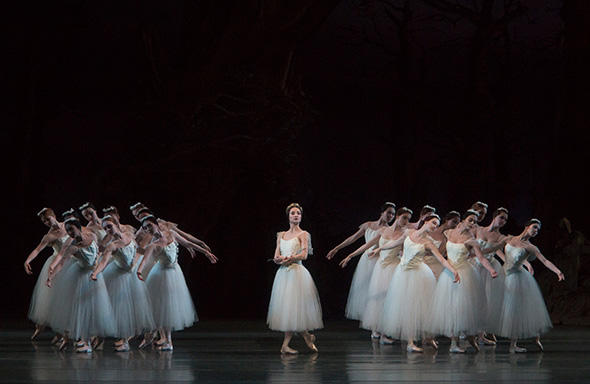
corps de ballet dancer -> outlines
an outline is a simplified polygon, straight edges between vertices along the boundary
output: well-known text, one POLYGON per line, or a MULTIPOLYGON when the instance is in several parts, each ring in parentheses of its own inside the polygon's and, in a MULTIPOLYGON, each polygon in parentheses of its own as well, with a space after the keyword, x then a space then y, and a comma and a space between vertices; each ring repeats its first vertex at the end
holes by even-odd
POLYGON ((442 255, 429 236, 439 225, 441 218, 437 215, 432 213, 423 218, 421 227, 416 230, 409 230, 404 242, 401 260, 394 272, 384 301, 380 332, 396 339, 407 341, 407 352, 423 352, 423 348, 416 346, 415 341, 419 339, 423 339, 423 345, 428 344, 438 350, 436 342, 431 338, 427 336, 431 313, 432 299, 437 281, 432 271, 423 261, 424 256, 428 253, 432 254, 453 276, 453 283, 459 282, 459 274, 442 255))
POLYGON ((294 333, 300 333, 309 349, 314 352, 319 351, 315 345, 315 336, 308 331, 323 328, 321 305, 317 289, 309 271, 303 266, 302 261, 307 259, 308 254, 312 254, 310 234, 300 227, 303 208, 297 203, 292 203, 285 209, 290 227, 287 231, 277 233, 276 246, 273 261, 280 266, 275 275, 267 315, 267 325, 272 330, 284 332, 284 339, 280 350, 281 354, 295 354, 299 352, 289 346, 294 333))
POLYGON ((425 217, 429 216, 431 214, 435 214, 436 212, 436 208, 427 204, 422 207, 422 208, 419 213, 418 220, 419 221, 408 223, 407 228, 410 229, 416 229, 421 226, 422 223, 425 217))
POLYGON ((368 258, 379 256, 372 273, 368 289, 367 304, 361 319, 360 327, 371 331, 371 339, 378 339, 383 344, 390 344, 394 341, 382 334, 378 330, 380 326, 383 304, 392 275, 400 260, 400 254, 407 230, 407 226, 413 212, 408 207, 403 207, 396 211, 396 217, 392 225, 380 230, 378 235, 372 240, 352 253, 340 262, 343 267, 353 257, 363 252, 372 247, 376 247, 368 254, 368 258))
POLYGON ((102 259, 91 276, 91 280, 97 280, 97 276, 102 272, 111 302, 119 340, 115 341, 115 351, 121 352, 129 351, 129 339, 133 337, 155 329, 155 324, 152 312, 152 308, 146 284, 137 278, 136 272, 137 266, 133 264, 137 247, 132 233, 123 230, 118 221, 112 216, 108 215, 102 218, 102 226, 110 240, 105 246, 102 259), (110 268, 106 268, 110 264, 110 268))
MULTIPOLYGON (((368 258, 368 254, 372 249, 371 247, 363 252, 356 267, 351 284, 345 311, 346 318, 354 320, 360 320, 364 312, 367 301, 369 283, 377 258, 368 258)), ((378 221, 371 221, 361 224, 356 232, 332 249, 326 256, 329 260, 333 258, 339 250, 357 241, 360 237, 364 236, 365 240, 365 244, 371 241, 378 233, 382 229, 390 223, 395 218, 395 203, 387 202, 381 206, 381 213, 378 221)))
POLYGON ((489 272, 492 277, 496 277, 497 273, 490 264, 483 256, 479 246, 473 234, 473 227, 477 222, 478 212, 470 208, 464 215, 462 220, 454 229, 448 230, 445 234, 447 238, 446 245, 447 262, 458 272, 460 279, 460 284, 455 284, 455 276, 450 270, 446 269, 441 274, 437 283, 432 303, 432 314, 428 328, 432 335, 443 335, 451 338, 450 353, 465 353, 464 349, 460 348, 457 343, 458 336, 462 333, 466 334, 469 342, 478 352, 479 350, 475 337, 481 330, 485 321, 485 304, 483 287, 479 277, 469 261, 470 252, 473 252, 485 269, 489 272))
POLYGON ((50 266, 63 246, 68 243, 69 237, 62 222, 58 222, 54 211, 50 208, 44 208, 37 213, 41 222, 49 228, 35 249, 29 254, 24 263, 25 272, 31 276, 33 272, 30 264, 44 248, 49 247, 53 249, 53 254, 47 258, 41 270, 33 291, 29 307, 28 318, 34 322, 35 326, 35 330, 30 340, 34 340, 49 322, 49 314, 52 309, 51 304, 51 296, 53 292, 46 284, 50 266))
MULTIPOLYGON (((116 224, 120 227, 122 231, 128 232, 134 234, 137 230, 136 228, 131 225, 127 224, 124 224, 120 222, 120 215, 118 209, 114 206, 112 205, 102 209, 103 215, 103 217, 109 215, 115 220, 116 224)), ((107 235, 108 237, 108 232, 107 235)))
POLYGON ((500 326, 498 330, 498 335, 511 339, 509 351, 513 353, 527 352, 526 348, 520 347, 516 344, 518 339, 535 337, 535 341, 539 349, 543 352, 543 347, 540 340, 540 335, 550 329, 552 325, 541 291, 533 276, 522 267, 524 261, 537 259, 550 270, 556 274, 559 282, 564 280, 566 276, 529 241, 539 233, 542 223, 537 219, 530 219, 525 225, 523 232, 519 235, 511 238, 506 244, 504 250, 505 259, 504 270, 506 274, 504 290, 504 297, 500 317, 500 326))
POLYGON ((86 202, 79 207, 78 210, 83 218, 87 220, 86 228, 92 231, 96 235, 97 239, 97 243, 99 246, 106 235, 106 233, 102 227, 101 222, 98 216, 97 211, 94 205, 90 202, 86 202))
POLYGON ((62 333, 68 332, 70 337, 75 340, 81 340, 75 352, 93 352, 90 342, 91 337, 100 337, 115 336, 117 332, 111 304, 103 277, 99 276, 94 282, 90 277, 98 254, 97 236, 90 230, 82 227, 78 219, 71 217, 63 222, 68 235, 73 239, 71 244, 64 251, 59 253, 49 268, 49 276, 46 284, 51 288, 53 277, 59 273, 63 273, 62 258, 72 257, 75 261, 65 272, 62 280, 67 279, 69 283, 57 286, 53 296, 71 295, 71 305, 67 308, 60 308, 53 312, 58 315, 52 318, 50 324, 53 329, 62 333), (71 292, 62 292, 63 289, 71 290, 71 292))
MULTIPOLYGON (((441 224, 435 229, 428 233, 428 237, 437 248, 442 255, 446 255, 446 250, 445 246, 446 240, 445 231, 455 228, 460 221, 461 217, 460 213, 456 211, 449 211, 444 217, 441 224)), ((437 280, 444 269, 443 265, 435 255, 426 248, 426 253, 424 256, 424 262, 432 271, 437 280)))
POLYGON ((159 226, 157 219, 152 214, 142 218, 142 229, 151 235, 151 240, 145 249, 145 253, 137 272, 138 277, 146 282, 153 310, 155 326, 160 330, 160 340, 156 341, 157 347, 163 351, 173 351, 173 345, 171 333, 191 326, 198 320, 196 311, 181 268, 177 261, 178 257, 178 243, 186 248, 191 248, 203 254, 214 264, 218 261, 217 257, 210 252, 196 244, 186 240, 174 231, 159 226))

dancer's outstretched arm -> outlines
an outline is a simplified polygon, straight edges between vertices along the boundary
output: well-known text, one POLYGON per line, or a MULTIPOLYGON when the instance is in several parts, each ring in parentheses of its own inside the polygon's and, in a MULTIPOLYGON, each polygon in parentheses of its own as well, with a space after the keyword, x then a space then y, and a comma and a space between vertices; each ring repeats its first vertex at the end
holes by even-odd
POLYGON ((346 247, 352 244, 362 237, 367 229, 368 223, 363 223, 356 232, 347 238, 331 250, 330 250, 326 256, 326 258, 330 260, 335 256, 337 252, 346 247))
POLYGON ((492 278, 493 278, 497 277, 497 273, 486 258, 483 255, 479 246, 479 245, 475 239, 472 239, 465 242, 466 246, 467 246, 472 249, 481 264, 490 274, 492 278))
POLYGON ((555 265, 544 256, 536 246, 532 245, 531 245, 527 247, 527 251, 529 251, 533 253, 546 267, 557 275, 558 279, 558 281, 561 281, 565 279, 565 277, 562 271, 558 269, 555 265))
POLYGON ((460 282, 460 277, 458 273, 450 264, 447 259, 443 257, 438 248, 431 242, 427 242, 425 245, 425 249, 426 248, 437 258, 440 263, 454 275, 454 282, 456 283, 460 282))
POLYGON ((350 254, 339 263, 339 264, 343 269, 349 263, 351 259, 361 254, 365 251, 378 243, 381 237, 382 236, 378 235, 373 238, 373 239, 362 246, 350 254))

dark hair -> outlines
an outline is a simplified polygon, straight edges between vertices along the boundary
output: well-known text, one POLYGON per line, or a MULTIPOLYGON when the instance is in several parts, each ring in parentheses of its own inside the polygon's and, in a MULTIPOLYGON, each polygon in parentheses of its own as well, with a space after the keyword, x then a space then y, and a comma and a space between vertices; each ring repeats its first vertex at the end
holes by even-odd
POLYGON ((114 214, 119 216, 119 214, 118 209, 114 206, 111 205, 111 206, 102 209, 103 214, 109 213, 110 212, 114 213, 114 214))
POLYGON ((461 215, 458 211, 452 210, 445 215, 442 221, 442 223, 446 222, 456 217, 460 219, 459 220, 461 219, 461 215))
POLYGON ((480 213, 473 209, 469 209, 463 214, 462 219, 463 220, 465 220, 468 216, 473 215, 475 215, 477 219, 478 217, 479 219, 480 213))
POLYGON ((73 216, 65 220, 64 225, 72 225, 76 227, 80 230, 82 229, 82 226, 79 220, 73 216))
POLYGON ((86 209, 90 208, 96 211, 96 210, 95 206, 91 203, 89 202, 87 202, 83 204, 77 209, 81 212, 79 213, 81 213, 86 209))
POLYGON ((533 224, 538 224, 540 226, 542 225, 540 220, 535 218, 531 218, 525 223, 525 227, 527 227, 533 224))
POLYGON ((386 202, 381 206, 380 213, 382 213, 388 209, 389 208, 393 208, 395 212, 396 206, 394 203, 390 202, 386 202))
POLYGON ((395 218, 396 216, 396 218, 404 214, 409 213, 410 215, 410 217, 413 213, 414 212, 410 209, 404 206, 405 207, 402 207, 398 210, 397 210, 395 218))
POLYGON ((480 208, 485 208, 487 211, 488 207, 488 204, 485 203, 480 201, 477 201, 469 208, 473 210, 480 208))
POLYGON ((501 213, 505 213, 507 216, 509 213, 508 209, 507 209, 503 207, 499 207, 493 212, 493 216, 492 217, 494 218, 501 214, 501 213))
POLYGON ((302 206, 298 203, 290 203, 286 208, 286 213, 288 218, 291 209, 295 208, 299 209, 302 214, 303 210, 302 206))
POLYGON ((157 226, 159 226, 158 223, 157 218, 151 214, 144 217, 139 221, 141 221, 141 225, 143 226, 145 222, 151 222, 157 226))
POLYGON ((440 224, 441 219, 440 216, 434 213, 427 215, 423 220, 422 219, 418 225, 417 229, 419 229, 427 222, 433 219, 438 219, 440 224))
POLYGON ((434 213, 436 212, 436 208, 431 206, 427 204, 425 205, 424 205, 420 212, 420 217, 424 216, 426 213, 430 212, 434 213))

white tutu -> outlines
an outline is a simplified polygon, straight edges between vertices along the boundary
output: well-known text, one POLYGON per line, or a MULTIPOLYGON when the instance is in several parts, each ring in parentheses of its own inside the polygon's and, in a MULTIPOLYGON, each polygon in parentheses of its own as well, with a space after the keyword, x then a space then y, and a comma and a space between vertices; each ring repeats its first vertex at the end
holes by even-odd
POLYGON ((531 261, 534 257, 527 254, 526 249, 512 246, 508 243, 505 248, 506 261, 504 267, 506 273, 503 304, 500 316, 500 326, 497 333, 502 336, 513 339, 518 338, 536 337, 550 329, 552 325, 542 294, 536 281, 531 274, 523 269, 522 265, 527 258, 531 261))
MULTIPOLYGON (((367 303, 365 310, 362 317, 360 326, 365 329, 375 331, 381 328, 381 323, 383 308, 383 304, 395 269, 399 263, 399 254, 401 250, 401 244, 400 246, 380 252, 379 258, 374 268, 369 285, 367 303)), ((379 240, 380 246, 389 240, 382 238, 379 240)))
POLYGON ((74 270, 76 262, 74 258, 68 257, 64 262, 63 266, 53 279, 51 288, 49 288, 51 292, 51 298, 48 316, 48 324, 54 331, 62 333, 68 330, 70 318, 70 314, 74 292, 74 287, 76 284, 74 270))
POLYGON ((147 284, 152 306, 154 319, 156 327, 168 329, 172 331, 184 329, 194 324, 198 319, 194 304, 189 291, 182 271, 177 262, 178 245, 173 242, 161 249, 155 255, 158 261, 149 274, 147 280, 147 284))
MULTIPOLYGON (((371 276, 377 260, 377 258, 368 258, 368 253, 374 248, 371 247, 361 255, 360 259, 356 267, 349 292, 345 313, 346 318, 354 320, 360 320, 365 310, 367 304, 368 290, 371 276)), ((367 243, 373 238, 374 238, 377 232, 369 228, 367 228, 365 232, 365 238, 367 243)))
POLYGON ((496 278, 492 278, 489 272, 478 262, 474 264, 484 288, 486 300, 486 320, 484 324, 484 331, 495 333, 498 331, 500 323, 500 318, 504 297, 505 273, 500 263, 492 256, 489 260, 493 268, 498 274, 496 278))
POLYGON ((461 333, 468 335, 474 335, 482 330, 485 319, 485 298, 480 278, 467 259, 468 251, 464 244, 454 243, 447 241, 447 248, 448 260, 457 271, 460 277, 460 283, 453 283, 454 276, 448 269, 444 270, 440 277, 436 286, 432 306, 432 315, 428 328, 430 333, 434 335, 444 335, 448 337, 457 336, 461 333))
POLYGON ((424 257, 424 262, 431 270, 436 280, 437 279, 438 279, 442 272, 445 268, 444 267, 437 258, 433 255, 428 255, 424 257))
POLYGON ((146 331, 155 330, 155 326, 150 298, 146 284, 136 276, 136 268, 130 269, 136 247, 133 243, 125 247, 115 251, 113 254, 114 260, 103 273, 105 282, 112 305, 115 321, 117 325, 117 337, 126 338, 141 334, 146 331))
POLYGON ((285 332, 289 331, 298 332, 323 328, 322 313, 321 306, 317 289, 309 272, 299 261, 288 266, 281 266, 276 273, 272 289, 267 318, 267 323, 270 329, 285 332))
POLYGON ((403 340, 414 340, 421 339, 426 331, 431 314, 432 297, 436 286, 436 280, 430 268, 421 262, 415 269, 405 269, 400 266, 395 270, 385 299, 381 325, 378 331, 393 338, 403 340))
POLYGON ((49 322, 49 317, 51 306, 51 299, 53 290, 46 285, 50 265, 55 259, 56 255, 54 254, 47 259, 42 268, 39 275, 32 294, 29 308, 28 317, 31 320, 36 324, 41 325, 47 325, 49 322))
MULTIPOLYGON (((289 265, 281 265, 276 274, 273 284, 267 317, 267 323, 270 329, 285 332, 298 332, 323 328, 322 313, 318 292, 309 271, 302 264, 300 260, 289 265)), ((299 238, 293 238, 289 240, 282 239, 282 233, 278 233, 280 254, 284 256, 290 256, 298 253, 301 249, 299 238)))

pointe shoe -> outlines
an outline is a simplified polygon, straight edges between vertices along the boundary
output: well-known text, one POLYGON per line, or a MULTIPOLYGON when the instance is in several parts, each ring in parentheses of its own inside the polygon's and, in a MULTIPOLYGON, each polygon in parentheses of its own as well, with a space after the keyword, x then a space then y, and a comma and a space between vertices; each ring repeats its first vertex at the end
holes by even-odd
POLYGON ((66 349, 67 347, 68 342, 67 341, 65 338, 62 338, 58 345, 58 350, 61 351, 66 349))
POLYGON ((85 343, 81 341, 77 341, 74 346, 77 348, 83 347, 85 344, 85 343))
POLYGON ((102 351, 104 348, 104 339, 102 339, 94 346, 94 350, 98 351, 102 351))
POLYGON ((309 340, 306 339, 305 341, 309 349, 314 352, 317 353, 318 351, 317 347, 315 345, 316 336, 312 334, 309 335, 309 340))
POLYGON ((373 331, 371 335, 371 338, 374 339, 380 339, 381 335, 377 332, 373 331))
POLYGON ((414 345, 412 345, 408 344, 406 348, 407 352, 413 353, 411 352, 417 352, 421 353, 423 352, 423 348, 420 348, 414 345))
POLYGON ((164 339, 160 339, 158 340, 154 340, 153 343, 157 346, 159 347, 167 343, 168 342, 164 339))
POLYGON ((394 340, 386 336, 382 335, 381 336, 379 340, 379 343, 382 345, 392 345, 394 342, 394 340))
POLYGON ((173 351, 173 346, 169 343, 165 343, 159 347, 158 350, 161 351, 173 351))
POLYGON ((78 353, 89 353, 93 352, 93 351, 92 347, 88 346, 85 346, 81 348, 77 348, 75 352, 78 353))
POLYGON ((536 344, 541 352, 544 352, 544 348, 539 338, 538 337, 535 341, 536 344))
POLYGON ((118 339, 120 340, 116 340, 114 343, 115 346, 118 347, 124 344, 125 344, 125 340, 123 339, 118 339))
POLYGON ((61 338, 57 335, 55 335, 52 339, 50 343, 52 344, 50 345, 55 345, 59 343, 61 338))
POLYGON ((151 345, 152 345, 153 340, 151 339, 147 340, 149 339, 144 338, 141 342, 138 347, 138 349, 142 349, 150 346, 151 345))
POLYGON ((449 353, 464 353, 466 352, 465 349, 461 348, 456 344, 455 343, 451 343, 449 350, 449 353))
POLYGON ((509 349, 509 352, 512 353, 523 353, 527 352, 527 349, 522 347, 518 347, 517 345, 511 345, 509 349))
POLYGON ((429 345, 435 349, 436 350, 438 350, 438 343, 433 339, 429 339, 422 344, 427 345, 429 345))
POLYGON ((480 351, 480 348, 478 344, 473 336, 471 336, 467 338, 470 345, 478 352, 480 351))
POLYGON ((478 337, 478 341, 477 339, 478 344, 481 344, 487 346, 495 346, 496 344, 496 342, 492 340, 487 338, 485 336, 483 337, 478 337))
POLYGON ((497 339, 495 334, 491 334, 490 337, 490 339, 497 343, 497 339))
POLYGON ((283 346, 280 351, 282 355, 283 354, 298 354, 298 351, 291 348, 287 346, 283 346))
POLYGON ((128 352, 130 349, 128 342, 124 342, 124 343, 120 345, 115 347, 115 352, 128 352))

